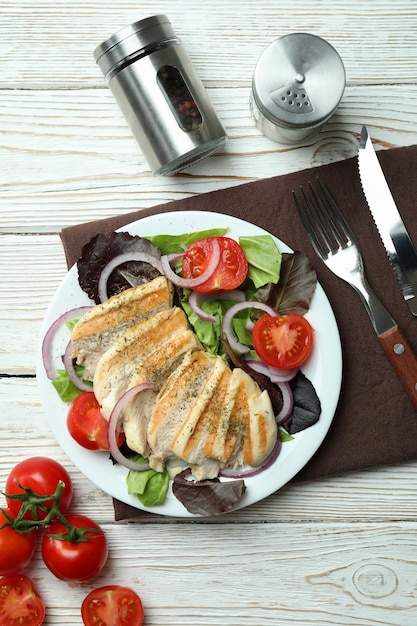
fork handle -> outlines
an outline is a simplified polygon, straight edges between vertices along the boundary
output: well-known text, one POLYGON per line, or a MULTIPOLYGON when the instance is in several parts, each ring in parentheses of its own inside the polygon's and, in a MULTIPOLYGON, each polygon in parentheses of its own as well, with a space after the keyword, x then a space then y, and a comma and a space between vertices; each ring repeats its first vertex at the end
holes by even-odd
POLYGON ((397 325, 378 336, 379 340, 404 387, 414 406, 417 410, 417 358, 402 332, 397 325))

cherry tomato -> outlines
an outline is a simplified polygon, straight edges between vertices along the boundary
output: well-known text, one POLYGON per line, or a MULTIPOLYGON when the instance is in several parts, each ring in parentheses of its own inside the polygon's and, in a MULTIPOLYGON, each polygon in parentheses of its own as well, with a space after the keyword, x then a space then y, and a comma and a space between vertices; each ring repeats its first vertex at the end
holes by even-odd
MULTIPOLYGON (((83 447, 92 450, 109 450, 108 433, 108 423, 102 415, 100 410, 100 406, 93 392, 82 392, 73 402, 70 408, 67 419, 67 427, 71 436, 83 447)), ((124 438, 123 432, 119 434, 118 445, 122 445, 124 438)))
POLYGON ((72 540, 67 534, 67 530, 61 521, 54 521, 46 531, 42 540, 42 557, 47 567, 57 578, 69 582, 81 582, 89 580, 98 574, 104 566, 108 557, 108 545, 106 537, 99 525, 87 516, 71 514, 66 516, 67 522, 76 529, 89 528, 84 534, 83 540, 77 541, 72 540), (67 535, 67 538, 58 538, 53 535, 67 535))
POLYGON ((240 286, 246 278, 248 271, 248 263, 244 252, 239 244, 233 239, 226 237, 208 237, 192 243, 187 249, 183 257, 182 264, 182 273, 184 278, 188 279, 198 277, 206 270, 213 255, 213 241, 217 240, 220 246, 220 260, 218 265, 211 277, 202 284, 192 288, 199 293, 212 293, 218 291, 232 290, 240 286))
POLYGON ((85 626, 95 626, 99 624, 102 626, 141 626, 144 618, 144 612, 142 603, 140 598, 132 589, 116 585, 112 585, 97 588, 90 592, 85 598, 81 607, 81 615, 85 626))
MULTIPOLYGON (((34 553, 37 541, 37 530, 27 534, 21 534, 9 526, 0 529, 0 575, 16 574, 26 567, 31 560, 34 553)), ((4 512, 14 518, 14 513, 8 508, 0 510, 0 527, 9 522, 4 512)))
MULTIPOLYGON (((71 479, 65 468, 56 461, 47 457, 31 457, 22 461, 15 466, 10 473, 6 481, 5 490, 8 507, 17 515, 22 505, 21 500, 14 500, 7 497, 9 495, 20 494, 24 493, 24 487, 28 488, 37 494, 43 496, 51 495, 55 493, 59 480, 66 484, 61 496, 59 508, 61 512, 65 512, 71 502, 73 494, 73 487, 71 479)), ((44 519, 49 511, 38 507, 36 512, 40 520, 44 519)), ((52 500, 45 503, 47 509, 52 506, 52 500)), ((29 519, 34 517, 28 512, 24 517, 29 519)))
POLYGON ((42 599, 33 582, 26 576, 21 574, 19 575, 9 575, 0 579, 0 622, 1 626, 39 626, 44 623, 45 611, 45 607, 42 599))
POLYGON ((256 321, 252 331, 252 337, 254 348, 259 357, 271 366, 283 369, 288 369, 299 367, 310 355, 313 345, 313 329, 309 322, 304 317, 297 314, 291 314, 275 317, 265 313, 256 321))

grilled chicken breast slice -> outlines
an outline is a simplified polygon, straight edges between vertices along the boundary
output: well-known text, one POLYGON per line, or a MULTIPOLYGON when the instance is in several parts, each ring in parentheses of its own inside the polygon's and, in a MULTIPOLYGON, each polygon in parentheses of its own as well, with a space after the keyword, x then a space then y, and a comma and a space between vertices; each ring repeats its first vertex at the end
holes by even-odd
POLYGON ((82 316, 73 329, 71 336, 73 348, 73 358, 77 358, 77 363, 84 366, 84 378, 92 381, 98 360, 116 338, 136 323, 148 319, 162 310, 166 310, 172 307, 173 297, 173 285, 163 275, 151 281, 127 290, 110 298, 105 302, 95 306, 82 316))
POLYGON ((158 392, 168 377, 177 367, 187 352, 201 349, 201 345, 196 336, 189 327, 185 313, 176 306, 165 311, 161 311, 150 318, 132 327, 113 341, 110 347, 98 361, 94 377, 94 392, 100 404, 103 416, 108 419, 118 399, 129 389, 143 383, 153 383, 154 388, 141 393, 126 404, 121 414, 122 424, 128 446, 133 450, 145 456, 150 452, 147 437, 147 426, 158 392))
POLYGON ((199 351, 188 355, 171 375, 159 393, 148 426, 148 440, 151 452, 149 458, 150 466, 160 472, 169 458, 179 458, 188 463, 197 480, 216 477, 223 466, 246 463, 257 466, 267 457, 276 442, 277 426, 273 410, 267 393, 261 391, 256 383, 242 370, 235 369, 231 371, 221 358, 199 351))

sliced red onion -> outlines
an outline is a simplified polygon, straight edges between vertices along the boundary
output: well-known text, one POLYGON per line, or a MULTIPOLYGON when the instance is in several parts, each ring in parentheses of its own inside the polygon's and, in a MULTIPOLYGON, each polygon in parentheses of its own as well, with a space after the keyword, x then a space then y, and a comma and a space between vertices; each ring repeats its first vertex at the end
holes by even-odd
POLYGON ((243 465, 237 468, 224 468, 220 471, 219 475, 226 478, 231 478, 235 479, 254 476, 264 471, 271 466, 277 459, 280 453, 282 446, 282 442, 278 433, 276 442, 271 452, 260 466, 256 467, 247 465, 243 465))
POLYGON ((93 307, 89 306, 83 306, 81 307, 77 307, 65 312, 54 321, 47 331, 42 342, 42 354, 43 364, 47 375, 50 380, 54 380, 56 373, 53 363, 52 352, 53 340, 57 332, 62 325, 69 321, 80 317, 90 309, 93 307))
POLYGON ((113 258, 103 269, 100 276, 98 286, 98 294, 101 302, 108 300, 107 289, 107 283, 110 276, 116 267, 128 262, 144 262, 149 264, 156 268, 162 275, 163 272, 161 262, 158 257, 145 252, 132 251, 123 253, 113 258))
POLYGON ((201 307, 202 303, 206 301, 219 300, 239 301, 241 302, 246 300, 246 295, 244 291, 236 289, 217 293, 203 294, 193 291, 189 294, 188 301, 193 312, 205 321, 212 322, 217 322, 217 317, 207 314, 201 307))
POLYGON ((233 319, 236 314, 244 309, 251 308, 262 310, 267 313, 273 316, 279 316, 278 312, 270 306, 264 303, 255 301, 243 301, 245 302, 240 302, 232 306, 224 315, 222 323, 222 332, 227 339, 230 346, 233 351, 238 354, 244 354, 250 351, 249 346, 246 346, 237 340, 234 333, 232 325, 233 319))
POLYGON ((292 411, 294 402, 293 401, 293 396, 291 388, 288 382, 279 382, 278 385, 282 393, 283 401, 283 405, 281 410, 276 416, 276 418, 278 425, 282 424, 290 415, 292 411))
POLYGON ((272 382, 276 383, 287 382, 293 379, 298 372, 298 368, 288 369, 283 369, 275 368, 265 363, 264 361, 246 358, 246 362, 249 367, 255 371, 269 377, 272 382))
POLYGON ((212 276, 218 265, 220 260, 220 246, 217 240, 213 239, 212 255, 207 268, 200 276, 188 279, 181 277, 171 268, 169 256, 164 254, 161 258, 163 272, 168 279, 174 284, 179 287, 192 289, 204 283, 212 276))
POLYGON ((73 362, 72 354, 73 350, 73 346, 71 341, 69 341, 66 348, 64 355, 62 356, 62 360, 69 379, 75 387, 82 391, 92 391, 92 385, 82 380, 77 374, 74 367, 73 362))
POLYGON ((147 389, 151 389, 155 386, 150 382, 137 385, 127 390, 117 401, 110 415, 108 426, 108 436, 110 452, 113 457, 117 462, 131 470, 140 471, 145 471, 151 468, 148 463, 137 463, 124 455, 119 448, 117 444, 117 439, 120 414, 127 403, 130 400, 136 395, 147 389))

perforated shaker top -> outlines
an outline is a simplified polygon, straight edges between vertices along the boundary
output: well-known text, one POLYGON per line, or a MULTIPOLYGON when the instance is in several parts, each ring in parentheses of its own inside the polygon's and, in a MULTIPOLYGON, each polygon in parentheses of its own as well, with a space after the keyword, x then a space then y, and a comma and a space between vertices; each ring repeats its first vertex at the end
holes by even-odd
POLYGON ((294 33, 282 37, 274 41, 260 56, 253 75, 252 92, 254 100, 261 114, 272 122, 282 126, 294 128, 308 128, 324 123, 333 113, 341 100, 345 86, 345 69, 339 54, 328 42, 317 36, 306 33, 294 33))

